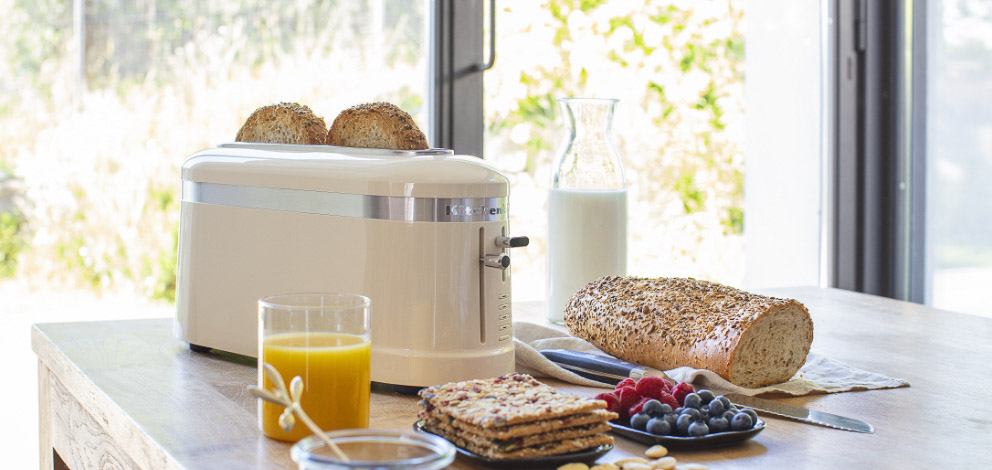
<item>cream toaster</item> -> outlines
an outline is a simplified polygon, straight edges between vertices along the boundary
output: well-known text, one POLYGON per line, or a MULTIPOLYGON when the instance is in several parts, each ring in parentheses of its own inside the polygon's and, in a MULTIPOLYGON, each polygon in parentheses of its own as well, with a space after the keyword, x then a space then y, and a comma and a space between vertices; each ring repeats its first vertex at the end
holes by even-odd
POLYGON ((514 352, 511 334, 511 293, 509 248, 527 245, 527 238, 508 235, 508 180, 479 157, 454 155, 450 150, 401 151, 323 146, 231 143, 194 154, 183 164, 175 333, 194 350, 216 349, 257 357, 258 299, 266 295, 289 292, 341 292, 363 294, 371 299, 372 381, 412 387, 506 374, 514 370, 514 352))

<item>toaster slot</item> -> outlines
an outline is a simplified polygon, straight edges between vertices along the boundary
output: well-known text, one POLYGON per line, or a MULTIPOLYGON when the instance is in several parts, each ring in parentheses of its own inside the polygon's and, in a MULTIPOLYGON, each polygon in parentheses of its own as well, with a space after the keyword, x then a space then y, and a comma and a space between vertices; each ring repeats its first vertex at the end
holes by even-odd
MULTIPOLYGON (((479 282, 479 314, 480 336, 480 343, 485 343, 486 337, 487 302, 485 285, 486 269, 486 264, 479 262, 479 274, 478 278, 479 282)), ((486 255, 485 242, 485 226, 479 226, 479 256, 481 260, 486 255)))

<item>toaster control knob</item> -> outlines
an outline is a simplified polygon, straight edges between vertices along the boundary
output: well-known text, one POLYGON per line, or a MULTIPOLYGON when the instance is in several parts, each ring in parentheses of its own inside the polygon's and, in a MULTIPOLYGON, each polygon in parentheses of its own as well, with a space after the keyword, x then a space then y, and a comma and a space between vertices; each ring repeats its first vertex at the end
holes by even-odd
POLYGON ((510 248, 519 247, 524 247, 529 245, 529 238, 525 236, 498 236, 496 239, 496 245, 500 247, 510 248))
POLYGON ((484 265, 488 267, 498 268, 499 269, 504 270, 508 268, 510 264, 510 257, 503 253, 498 254, 487 254, 482 257, 481 260, 484 265))

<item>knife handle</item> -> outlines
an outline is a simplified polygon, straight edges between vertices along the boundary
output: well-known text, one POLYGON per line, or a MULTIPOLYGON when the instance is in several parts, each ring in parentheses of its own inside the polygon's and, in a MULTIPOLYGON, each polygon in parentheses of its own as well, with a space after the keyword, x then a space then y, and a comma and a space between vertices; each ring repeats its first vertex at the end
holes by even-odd
POLYGON ((563 368, 590 379, 614 385, 627 378, 639 379, 644 375, 644 370, 636 365, 616 358, 565 349, 548 349, 540 351, 542 355, 563 368))

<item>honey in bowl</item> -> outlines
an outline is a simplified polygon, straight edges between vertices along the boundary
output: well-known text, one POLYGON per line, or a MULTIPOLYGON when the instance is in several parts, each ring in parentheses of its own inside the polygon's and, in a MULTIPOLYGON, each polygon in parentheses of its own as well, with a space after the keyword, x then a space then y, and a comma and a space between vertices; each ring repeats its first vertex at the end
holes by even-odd
MULTIPOLYGON (((278 334, 263 338, 260 360, 273 366, 288 382, 292 377, 299 376, 303 379, 304 389, 300 402, 301 407, 322 430, 330 430, 368 427, 369 418, 370 372, 370 341, 363 337, 340 333, 311 332, 278 334)), ((285 409, 275 404, 262 401, 261 408, 263 431, 268 437, 288 441, 297 441, 313 433, 299 421, 290 432, 284 431, 279 424, 279 418, 285 409)), ((270 389, 274 386, 263 373, 263 388, 270 389)))

